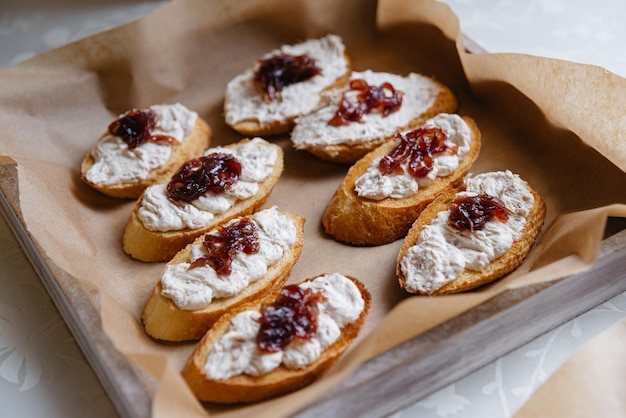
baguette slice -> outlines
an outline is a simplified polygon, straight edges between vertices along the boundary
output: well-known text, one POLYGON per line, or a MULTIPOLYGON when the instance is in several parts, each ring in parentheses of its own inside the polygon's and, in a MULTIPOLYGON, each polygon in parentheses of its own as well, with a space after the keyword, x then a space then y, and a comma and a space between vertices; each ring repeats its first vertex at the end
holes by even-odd
MULTIPOLYGON (((278 157, 276 163, 271 174, 260 183, 258 193, 247 199, 237 201, 231 208, 221 214, 216 215, 209 224, 201 228, 176 230, 163 232, 148 230, 137 215, 142 203, 143 194, 138 200, 126 225, 122 240, 123 251, 138 260, 148 262, 156 262, 167 261, 173 258, 176 253, 192 242, 199 236, 222 224, 234 218, 254 213, 265 203, 283 171, 283 150, 277 145, 266 142, 264 146, 275 147, 278 157)), ((249 139, 243 139, 237 143, 228 145, 224 148, 231 148, 249 142, 249 139)))
POLYGON ((380 245, 389 243, 404 236, 425 207, 439 195, 458 186, 470 169, 479 154, 481 141, 481 134, 473 120, 468 117, 463 117, 471 132, 470 149, 459 162, 458 168, 450 175, 436 178, 432 183, 419 188, 416 194, 402 198, 388 198, 377 200, 360 197, 355 191, 355 182, 368 168, 376 158, 386 155, 396 147, 396 141, 387 142, 365 156, 352 166, 331 199, 322 217, 322 223, 327 233, 339 241, 357 245, 380 245))
POLYGON ((353 72, 349 81, 364 80, 371 86, 378 86, 384 83, 391 83, 395 90, 403 92, 402 104, 399 110, 384 117, 378 112, 364 115, 361 121, 348 123, 344 126, 333 126, 328 124, 339 108, 344 92, 350 88, 345 86, 326 94, 325 103, 316 110, 297 119, 295 127, 291 135, 291 139, 296 149, 307 151, 324 160, 340 163, 354 163, 365 155, 384 143, 392 139, 395 132, 412 129, 421 125, 428 119, 440 113, 453 113, 458 105, 457 99, 448 87, 434 79, 413 73, 405 77, 394 74, 368 70, 361 72, 353 72), (432 97, 432 103, 424 102, 432 97))
POLYGON ((342 40, 339 36, 331 34, 318 39, 310 39, 294 45, 284 45, 279 49, 264 55, 261 59, 265 59, 282 54, 297 56, 306 55, 314 59, 317 67, 321 69, 321 73, 307 80, 285 86, 271 101, 267 99, 261 87, 254 82, 254 76, 259 64, 248 69, 228 82, 225 94, 224 111, 226 123, 242 135, 251 136, 266 136, 287 133, 293 128, 296 118, 313 110, 318 106, 321 91, 345 84, 351 72, 351 63, 342 40))
MULTIPOLYGON (((89 180, 87 177, 88 170, 95 164, 95 160, 92 151, 88 152, 81 163, 81 179, 91 187, 106 195, 116 198, 130 198, 135 199, 139 197, 146 187, 165 181, 173 174, 182 163, 194 157, 202 154, 210 145, 212 138, 212 131, 207 123, 198 116, 193 130, 185 139, 182 143, 173 145, 171 155, 165 164, 151 171, 147 177, 138 181, 113 184, 99 184, 89 180)), ((105 134, 101 137, 103 138, 108 135, 105 134)))
POLYGON ((236 310, 221 317, 200 342, 182 370, 182 374, 191 389, 199 400, 220 403, 249 403, 284 394, 297 390, 313 382, 316 378, 333 365, 340 356, 357 336, 365 321, 371 302, 371 295, 362 283, 353 277, 345 276, 350 280, 355 283, 364 301, 364 308, 359 317, 355 321, 341 329, 341 335, 332 345, 322 352, 319 358, 302 369, 291 370, 282 365, 267 374, 260 376, 251 376, 243 374, 231 377, 225 380, 216 380, 208 378, 203 370, 207 358, 213 347, 220 338, 228 329, 232 318, 241 312, 251 309, 259 310, 263 303, 271 304, 274 299, 270 298, 243 306, 236 310))
POLYGON ((534 203, 527 216, 520 238, 514 241, 511 247, 499 257, 494 259, 485 267, 478 271, 465 268, 456 278, 437 289, 429 292, 419 291, 407 285, 407 279, 401 268, 401 262, 407 253, 418 241, 420 233, 439 213, 448 210, 457 193, 463 191, 463 187, 459 189, 450 191, 440 196, 422 212, 411 228, 406 237, 397 259, 397 274, 400 285, 410 293, 434 295, 454 294, 470 290, 491 282, 514 270, 522 263, 539 234, 545 218, 546 206, 540 195, 526 183, 528 188, 534 199, 534 203))
MULTIPOLYGON (((274 295, 278 293, 288 278, 292 268, 298 260, 302 249, 305 219, 293 213, 278 212, 283 215, 288 216, 296 228, 297 238, 295 244, 284 253, 280 260, 270 265, 265 276, 251 283, 242 291, 234 296, 212 300, 208 306, 202 309, 192 310, 184 310, 178 307, 174 301, 168 297, 162 295, 162 281, 158 281, 143 311, 142 320, 146 333, 154 338, 169 341, 199 340, 221 316, 244 304, 269 295, 274 295)), ((192 243, 178 253, 168 264, 190 263, 190 253, 193 246, 201 244, 205 235, 201 235, 192 243)))

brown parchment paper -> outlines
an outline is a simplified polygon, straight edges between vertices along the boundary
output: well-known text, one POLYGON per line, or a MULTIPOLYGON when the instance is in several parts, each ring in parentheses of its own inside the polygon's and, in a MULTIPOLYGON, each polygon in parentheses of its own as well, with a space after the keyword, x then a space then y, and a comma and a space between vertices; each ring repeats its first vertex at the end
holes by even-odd
POLYGON ((626 80, 597 68, 553 60, 509 54, 469 54, 464 51, 457 20, 448 7, 430 0, 342 1, 256 0, 236 3, 225 0, 175 0, 137 22, 95 36, 0 71, 0 155, 10 156, 17 164, 20 210, 27 230, 54 264, 90 289, 96 306, 100 309, 104 330, 117 349, 160 381, 153 400, 154 416, 246 415, 273 416, 291 413, 333 386, 366 359, 384 351, 484 301, 503 289, 561 278, 589 267, 595 258, 607 216, 626 216, 626 161, 624 117, 615 110, 626 106, 626 80), (356 70, 370 69, 404 74, 411 71, 433 76, 453 89, 460 102, 458 113, 473 117, 482 131, 482 149, 472 173, 508 169, 521 175, 545 198, 548 210, 544 232, 524 264, 516 272, 490 286, 468 294, 437 298, 410 297, 400 289, 395 276, 395 260, 402 241, 379 247, 353 247, 338 243, 323 234, 320 225, 321 213, 349 167, 321 161, 306 153, 293 150, 287 136, 272 138, 285 151, 285 171, 267 203, 307 217, 304 249, 290 280, 297 281, 325 272, 337 271, 360 278, 373 294, 373 306, 358 344, 320 381, 291 395, 245 407, 220 407, 198 404, 178 374, 195 344, 162 344, 145 337, 139 319, 145 302, 163 267, 162 263, 146 264, 129 259, 121 250, 121 236, 134 202, 117 200, 99 194, 79 181, 80 160, 115 116, 129 108, 179 101, 198 112, 213 127, 216 146, 242 139, 225 125, 221 111, 226 83, 269 49, 332 32, 343 36, 356 70))

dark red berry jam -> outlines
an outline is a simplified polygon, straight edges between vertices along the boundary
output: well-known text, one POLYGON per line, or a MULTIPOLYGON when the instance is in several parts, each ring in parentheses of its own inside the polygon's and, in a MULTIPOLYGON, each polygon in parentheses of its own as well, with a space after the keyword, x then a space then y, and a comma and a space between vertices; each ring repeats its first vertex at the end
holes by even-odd
POLYGON ((260 329, 257 335, 257 347, 264 352, 277 352, 281 350, 297 337, 304 339, 310 339, 317 330, 318 302, 325 298, 318 292, 314 292, 310 289, 303 289, 296 285, 289 285, 284 287, 273 305, 264 305, 261 311, 260 329))
POLYGON ((259 252, 259 239, 257 230, 255 224, 248 219, 242 219, 234 223, 218 228, 217 235, 209 234, 205 234, 202 245, 207 249, 207 254, 191 263, 190 269, 206 265, 210 266, 220 275, 227 275, 231 273, 232 269, 232 262, 238 253, 253 254, 259 252))
POLYGON ((442 130, 438 128, 419 128, 407 133, 403 136, 397 132, 394 137, 399 143, 390 153, 382 158, 379 163, 379 168, 382 173, 387 174, 402 174, 403 172, 401 165, 404 161, 408 161, 407 167, 410 175, 416 178, 423 178, 432 170, 434 161, 434 156, 447 151, 451 153, 456 153, 458 148, 456 145, 448 141, 446 133, 442 130))
POLYGON ((481 194, 476 196, 465 196, 457 197, 452 203, 449 210, 449 216, 448 225, 460 231, 469 230, 473 231, 482 229, 485 224, 493 219, 505 222, 511 212, 507 209, 502 201, 496 197, 485 194, 481 194))
POLYGON ((340 126, 347 125, 352 122, 360 121, 363 115, 376 111, 380 113, 385 117, 401 108, 403 92, 397 90, 388 82, 383 83, 379 86, 370 86, 365 80, 359 79, 351 81, 349 85, 350 89, 343 94, 339 107, 333 118, 327 124, 334 126, 340 126))
POLYGON ((182 165, 172 177, 167 186, 167 194, 168 198, 174 201, 190 202, 194 200, 208 192, 216 194, 222 193, 238 181, 241 174, 241 165, 237 159, 231 154, 221 153, 217 152, 209 155, 187 161, 182 165))
POLYGON ((152 131, 156 124, 156 116, 153 110, 149 108, 144 110, 134 108, 109 125, 108 130, 110 134, 121 138, 127 144, 129 149, 133 149, 141 145, 146 142, 168 143, 172 144, 177 142, 175 138, 164 135, 152 135, 152 131))
POLYGON ((322 73, 322 70, 316 65, 316 61, 307 55, 295 56, 287 54, 279 54, 264 60, 260 60, 254 75, 254 81, 260 85, 266 96, 267 100, 272 101, 281 92, 284 87, 307 80, 322 73))

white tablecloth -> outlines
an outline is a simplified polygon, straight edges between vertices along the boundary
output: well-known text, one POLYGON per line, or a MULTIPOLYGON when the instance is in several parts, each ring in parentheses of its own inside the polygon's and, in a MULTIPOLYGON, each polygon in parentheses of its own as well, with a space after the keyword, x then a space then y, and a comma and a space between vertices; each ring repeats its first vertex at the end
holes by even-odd
MULTIPOLYGON (((0 417, 115 417, 117 413, 9 229, 4 219, 0 218, 0 386, 0 417)), ((622 0, 525 0, 445 0, 460 17, 462 30, 490 52, 521 52, 598 65, 626 77, 626 56, 623 52, 626 44, 626 3, 622 0)), ((399 413, 397 417, 510 417, 524 403, 538 386, 552 373, 583 343, 626 315, 626 294, 622 294, 523 346, 399 413)), ((67 43, 139 18, 160 5, 163 1, 47 0, 23 0, 10 2, 2 0, 0 4, 0 66, 6 66, 67 43)))

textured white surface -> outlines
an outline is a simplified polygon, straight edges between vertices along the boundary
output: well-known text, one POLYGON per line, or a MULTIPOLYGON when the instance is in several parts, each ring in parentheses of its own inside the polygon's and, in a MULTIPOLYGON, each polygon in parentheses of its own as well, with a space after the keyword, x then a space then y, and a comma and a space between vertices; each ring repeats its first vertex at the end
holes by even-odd
MULTIPOLYGON (((0 219, 0 381, 0 417, 114 417, 116 412, 9 229, 4 219, 0 219)), ((521 52, 599 65, 615 73, 626 76, 626 55, 620 53, 626 41, 626 5, 623 0, 526 0, 445 0, 460 17, 462 30, 490 52, 521 52)), ((557 328, 397 414, 402 417, 508 417, 512 415, 544 380, 551 374, 584 342, 626 315, 626 294, 622 294, 557 328)), ((77 0, 25 0, 9 2, 0 1, 0 66, 6 66, 37 54, 143 16, 164 2, 124 0, 109 2, 102 0, 81 1, 77 0)))
POLYGON ((626 76, 626 54, 616 53, 623 50, 626 37, 626 3, 622 0, 598 0, 592 1, 576 0, 444 0, 459 17, 462 31, 490 52, 517 52, 601 66, 619 75, 626 76))

